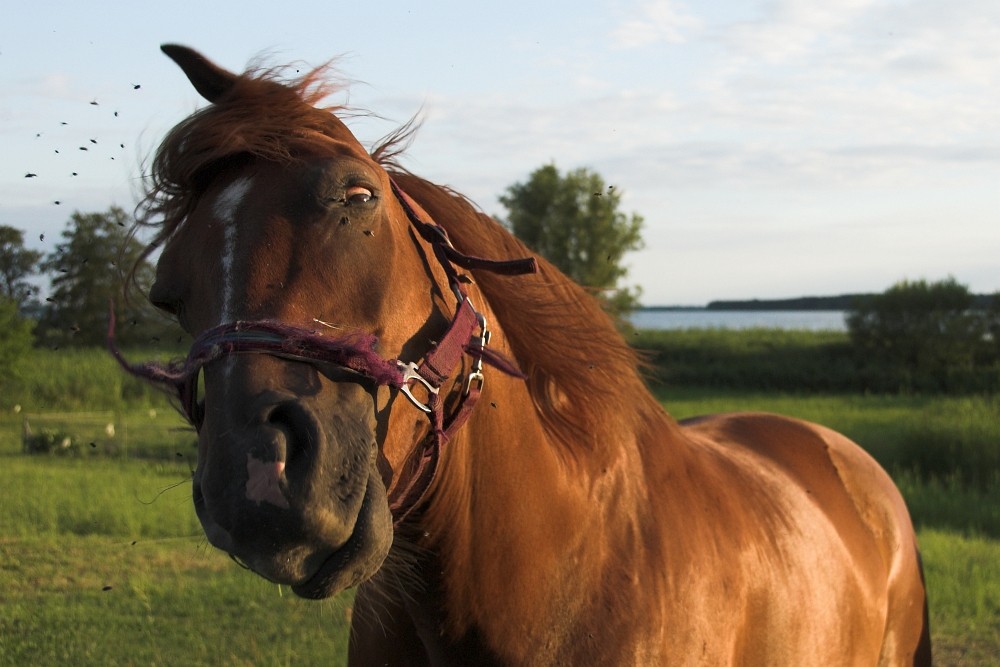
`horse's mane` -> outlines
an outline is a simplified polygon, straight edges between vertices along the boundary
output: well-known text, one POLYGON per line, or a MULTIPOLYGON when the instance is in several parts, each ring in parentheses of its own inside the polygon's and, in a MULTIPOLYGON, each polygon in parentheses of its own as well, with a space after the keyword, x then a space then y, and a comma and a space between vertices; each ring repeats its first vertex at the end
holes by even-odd
MULTIPOLYGON (((504 278, 484 271, 474 277, 486 296, 522 369, 526 372, 535 407, 549 435, 575 460, 584 451, 604 451, 624 434, 640 432, 663 413, 640 379, 638 355, 623 339, 597 300, 541 257, 538 275, 504 278)), ((258 69, 245 72, 223 99, 194 113, 169 132, 154 156, 144 198, 137 209, 137 223, 157 229, 144 258, 165 242, 193 209, 212 175, 230 161, 248 157, 288 163, 300 156, 322 154, 333 137, 341 139, 350 132, 337 116, 345 107, 317 105, 337 87, 327 83, 328 65, 286 82, 280 80, 283 69, 258 69)), ((531 252, 506 229, 451 189, 431 183, 398 167, 395 160, 411 139, 415 126, 411 121, 376 145, 370 154, 449 234, 456 246, 465 253, 499 259, 521 257, 531 252)))
MULTIPOLYGON (((546 430, 575 459, 581 445, 585 451, 603 450, 606 445, 620 442, 624 434, 643 430, 637 422, 663 412, 642 383, 639 354, 621 337, 613 321, 595 298, 542 257, 538 257, 539 271, 537 275, 509 277, 487 272, 476 273, 474 280, 488 301, 521 368, 528 374, 529 390, 546 430)), ((449 188, 435 184, 404 171, 390 170, 393 179, 429 213, 448 233, 456 247, 467 254, 504 259, 532 254, 530 250, 504 227, 449 188)))

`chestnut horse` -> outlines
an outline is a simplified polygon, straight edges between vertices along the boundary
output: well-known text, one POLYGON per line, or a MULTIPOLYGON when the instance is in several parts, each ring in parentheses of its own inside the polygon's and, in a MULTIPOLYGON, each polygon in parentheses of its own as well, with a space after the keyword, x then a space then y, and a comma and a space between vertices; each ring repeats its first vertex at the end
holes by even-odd
POLYGON ((593 298, 458 194, 394 167, 400 135, 368 152, 337 117, 342 108, 316 106, 328 92, 321 68, 286 81, 276 69, 233 74, 188 48, 162 47, 210 104, 173 128, 155 155, 140 219, 156 228, 149 252, 162 249, 149 298, 196 338, 187 359, 167 365, 125 365, 130 371, 171 387, 199 434, 198 464, 193 477, 195 507, 209 541, 261 576, 309 598, 323 598, 357 585, 349 652, 351 665, 923 665, 931 663, 925 589, 915 535, 903 500, 885 472, 852 441, 822 426, 770 414, 738 413, 675 422, 645 388, 638 359, 593 298))

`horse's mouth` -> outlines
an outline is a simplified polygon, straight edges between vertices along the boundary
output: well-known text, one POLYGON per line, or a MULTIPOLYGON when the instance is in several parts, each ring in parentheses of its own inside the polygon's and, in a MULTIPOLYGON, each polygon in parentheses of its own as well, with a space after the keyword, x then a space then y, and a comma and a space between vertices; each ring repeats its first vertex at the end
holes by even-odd
MULTIPOLYGON (((200 517, 210 543, 229 554, 235 560, 258 575, 272 582, 289 586, 296 595, 310 599, 327 598, 368 579, 377 572, 388 553, 392 542, 393 526, 381 478, 377 473, 371 473, 368 478, 364 496, 350 535, 346 541, 333 548, 321 538, 277 546, 262 553, 251 545, 240 545, 230 532, 202 513, 200 517)), ((196 507, 201 491, 196 483, 196 507)))
POLYGON ((373 487, 380 487, 370 480, 352 533, 348 540, 325 559, 314 574, 305 581, 291 586, 292 592, 301 597, 311 599, 323 599, 361 583, 375 574, 388 554, 392 539, 392 524, 383 493, 381 498, 377 492, 373 493, 373 487))

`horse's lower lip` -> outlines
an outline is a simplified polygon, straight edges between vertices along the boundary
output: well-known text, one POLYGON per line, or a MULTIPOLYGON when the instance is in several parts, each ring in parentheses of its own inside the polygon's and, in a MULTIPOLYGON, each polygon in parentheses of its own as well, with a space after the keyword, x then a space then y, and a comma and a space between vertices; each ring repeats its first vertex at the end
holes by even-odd
POLYGON ((363 538, 363 532, 368 529, 368 516, 371 509, 369 505, 371 499, 366 492, 352 533, 348 540, 329 556, 312 576, 302 583, 291 585, 292 591, 297 595, 304 598, 317 599, 328 597, 332 582, 340 578, 344 571, 358 555, 363 538))

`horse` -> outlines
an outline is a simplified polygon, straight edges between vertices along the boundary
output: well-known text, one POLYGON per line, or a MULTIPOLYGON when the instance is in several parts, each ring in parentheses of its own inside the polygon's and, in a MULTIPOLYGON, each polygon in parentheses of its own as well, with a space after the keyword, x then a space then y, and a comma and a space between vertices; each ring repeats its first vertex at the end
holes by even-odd
POLYGON ((183 45, 161 46, 208 104, 171 129, 153 157, 137 219, 154 230, 146 255, 160 252, 148 300, 178 321, 194 340, 187 358, 167 363, 131 363, 110 343, 124 369, 170 390, 199 435, 192 500, 208 541, 248 569, 307 598, 325 598, 356 587, 348 650, 350 665, 929 665, 931 658, 926 592, 915 533, 903 499, 885 471, 859 446, 829 428, 787 417, 749 412, 674 420, 646 388, 643 359, 625 342, 595 299, 459 193, 412 174, 397 161, 413 129, 407 127, 367 150, 341 120, 349 110, 322 103, 332 90, 327 65, 291 76, 286 69, 253 67, 237 75, 183 45))

